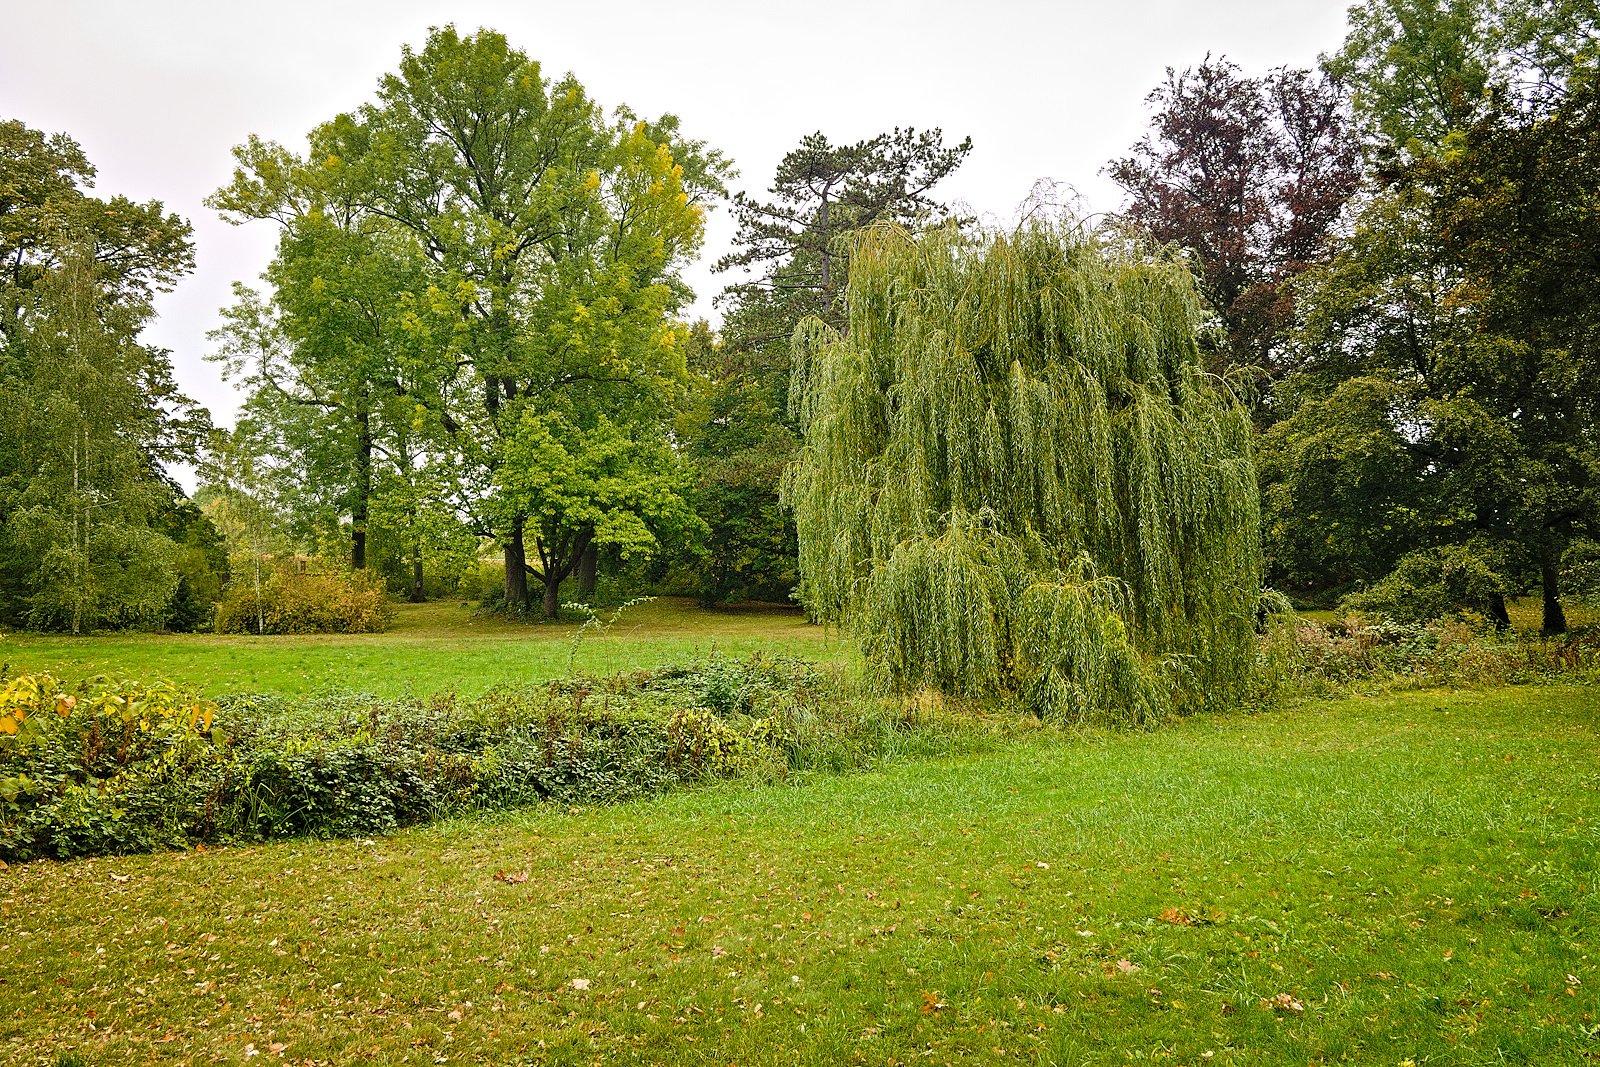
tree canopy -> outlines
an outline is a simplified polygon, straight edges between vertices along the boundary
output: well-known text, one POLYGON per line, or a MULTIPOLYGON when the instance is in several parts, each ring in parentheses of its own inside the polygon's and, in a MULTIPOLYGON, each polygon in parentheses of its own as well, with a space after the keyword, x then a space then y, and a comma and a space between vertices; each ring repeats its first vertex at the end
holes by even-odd
POLYGON ((180 506, 180 494, 161 464, 193 457, 207 428, 207 416, 177 390, 168 353, 139 342, 139 333, 152 317, 151 297, 193 267, 189 225, 154 202, 137 204, 121 196, 103 200, 88 193, 95 172, 75 142, 9 121, 0 123, 0 397, 8 416, 0 432, 0 612, 7 621, 74 632, 110 626, 194 625, 191 595, 197 586, 214 586, 215 535, 196 511, 180 506))
POLYGON ((1210 58, 1181 72, 1168 68, 1166 81, 1146 98, 1155 110, 1151 131, 1133 147, 1132 154, 1109 165, 1108 173, 1131 197, 1121 217, 1159 242, 1170 242, 1192 254, 1202 291, 1219 315, 1226 339, 1212 362, 1219 369, 1250 367, 1275 378, 1285 372, 1283 342, 1295 314, 1293 280, 1304 268, 1325 258, 1328 238, 1359 182, 1359 144, 1353 136, 1345 97, 1338 85, 1311 71, 1282 68, 1251 78, 1229 60, 1210 58))
MULTIPOLYGON (((1383 582, 1391 572, 1402 575, 1384 589, 1485 612, 1505 624, 1504 596, 1536 586, 1543 592, 1545 631, 1565 630, 1560 583, 1562 559, 1576 539, 1593 536, 1600 518, 1600 411, 1595 244, 1600 241, 1600 97, 1593 79, 1578 83, 1549 115, 1528 114, 1506 96, 1462 130, 1449 154, 1421 156, 1367 207, 1349 243, 1330 264, 1306 275, 1301 376, 1289 386, 1294 413, 1265 440, 1263 467, 1269 508, 1268 539, 1275 567, 1291 583, 1383 582)), ((1390 598, 1389 611, 1417 611, 1390 598)))
POLYGON ((853 245, 846 333, 811 319, 797 336, 793 401, 806 441, 785 489, 798 523, 804 603, 817 618, 845 624, 859 635, 869 659, 896 688, 927 686, 962 695, 1017 693, 1042 714, 1065 719, 1096 715, 1137 721, 1206 700, 1225 705, 1240 698, 1249 671, 1261 563, 1250 420, 1240 405, 1208 384, 1196 339, 1202 303, 1185 266, 1132 245, 1094 238, 1066 220, 1028 223, 1014 233, 965 235, 949 227, 916 237, 894 226, 870 228, 853 245))
MULTIPOLYGON (((240 170, 214 201, 237 216, 286 220, 347 209, 363 233, 382 235, 364 255, 411 257, 419 277, 399 294, 416 306, 387 311, 403 329, 420 329, 426 313, 454 319, 446 344, 429 348, 429 372, 409 381, 384 373, 381 389, 422 409, 442 432, 431 447, 447 453, 459 471, 459 508, 474 529, 504 545, 507 605, 526 607, 529 574, 544 582, 546 613, 582 550, 623 528, 616 523, 589 524, 575 537, 562 522, 528 511, 508 467, 530 425, 597 433, 603 420, 654 425, 665 419, 684 378, 684 329, 669 317, 688 295, 677 273, 700 243, 707 202, 720 195, 727 166, 719 154, 681 136, 674 116, 645 122, 624 108, 607 115, 574 78, 546 79, 538 64, 490 30, 465 37, 447 27, 433 31, 422 50, 405 49, 398 71, 381 79, 377 101, 315 130, 305 159, 255 140, 239 148, 240 170)), ((326 276, 284 268, 281 280, 291 289, 326 276)), ((285 244, 279 261, 302 254, 285 244)), ((578 446, 568 456, 594 454, 578 446)))

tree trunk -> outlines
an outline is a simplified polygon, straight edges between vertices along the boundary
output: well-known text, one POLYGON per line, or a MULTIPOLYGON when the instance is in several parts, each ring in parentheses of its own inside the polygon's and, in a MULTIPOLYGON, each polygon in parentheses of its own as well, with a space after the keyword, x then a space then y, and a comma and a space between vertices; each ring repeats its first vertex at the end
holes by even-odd
POLYGON ((517 520, 512 537, 503 544, 505 568, 505 606, 511 610, 525 610, 529 603, 525 546, 522 521, 517 520))
POLYGON ((1496 631, 1503 632, 1509 629, 1511 624, 1503 593, 1495 593, 1490 595, 1487 607, 1488 618, 1493 622, 1496 631))
POLYGON ((580 555, 577 566, 577 599, 586 603, 592 601, 596 590, 598 545, 591 539, 580 555))
POLYGON ((1545 547, 1541 553, 1541 578, 1543 605, 1542 634, 1547 637, 1565 633, 1569 627, 1560 601, 1559 578, 1557 561, 1558 557, 1552 547, 1545 547))
POLYGON ((412 587, 409 600, 414 603, 422 603, 425 599, 424 576, 423 556, 420 542, 415 542, 413 546, 412 563, 412 587))
POLYGON ((560 573, 552 569, 542 576, 544 586, 543 609, 545 620, 558 620, 560 603, 559 592, 561 581, 560 573))
POLYGON ((366 548, 370 498, 372 490, 372 463, 373 443, 371 429, 370 414, 363 407, 356 415, 358 437, 357 441, 354 495, 351 508, 352 528, 351 566, 356 570, 366 569, 367 564, 366 548))
POLYGON ((821 287, 831 310, 831 300, 833 293, 831 274, 831 260, 832 254, 830 224, 830 201, 826 191, 822 196, 815 224, 821 235, 821 287))
POLYGON ((586 529, 574 535, 564 535, 556 543, 547 543, 541 536, 537 541, 541 570, 533 571, 531 567, 527 569, 542 581, 544 588, 543 611, 545 620, 556 620, 559 616, 560 599, 559 594, 561 582, 573 573, 593 543, 593 530, 586 529))

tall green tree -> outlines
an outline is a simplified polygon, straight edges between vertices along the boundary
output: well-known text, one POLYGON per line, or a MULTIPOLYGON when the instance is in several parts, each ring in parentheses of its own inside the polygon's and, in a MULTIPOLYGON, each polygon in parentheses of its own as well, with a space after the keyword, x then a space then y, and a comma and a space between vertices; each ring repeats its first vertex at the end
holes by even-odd
MULTIPOLYGON (((555 527, 529 527, 530 516, 509 490, 508 452, 529 411, 556 426, 593 431, 603 416, 628 422, 662 420, 683 380, 682 335, 669 316, 688 294, 677 273, 701 241, 705 205, 720 193, 727 168, 720 155, 682 137, 672 115, 648 123, 622 108, 608 116, 572 76, 548 80, 535 62, 490 30, 465 37, 447 27, 432 32, 422 50, 405 49, 398 71, 381 79, 377 101, 324 127, 322 166, 337 171, 360 211, 410 243, 426 262, 430 299, 458 315, 450 347, 435 357, 448 374, 425 393, 405 393, 429 408, 462 467, 463 509, 504 546, 507 605, 520 610, 528 604, 528 576, 541 580, 548 595, 575 563, 565 553, 607 535, 598 528, 571 539, 555 527)), ((235 185, 271 188, 274 174, 250 167, 235 185)))
POLYGON ((65 134, 47 135, 15 120, 0 120, 0 295, 0 333, 8 334, 22 327, 21 319, 30 308, 21 295, 64 263, 65 259, 86 250, 94 262, 94 284, 112 301, 130 300, 132 306, 146 305, 155 292, 168 288, 194 268, 190 226, 178 216, 165 213, 160 202, 137 203, 119 195, 104 199, 90 195, 96 172, 77 143, 65 134))
POLYGON ((803 600, 813 615, 851 627, 880 676, 900 690, 927 686, 970 696, 1018 695, 1042 715, 1072 720, 1094 714, 1134 722, 1205 701, 1225 705, 1240 699, 1254 659, 1253 623, 1260 589, 1259 523, 1250 419, 1242 407, 1207 384, 1196 339, 1202 303, 1183 264, 1086 237, 1074 220, 1029 223, 1014 233, 967 236, 950 227, 915 237, 900 229, 876 227, 858 238, 851 266, 847 333, 812 319, 797 338, 796 401, 806 443, 786 485, 799 530, 803 600))
POLYGON ((1351 30, 1339 51, 1323 57, 1323 68, 1352 89, 1354 106, 1370 147, 1379 156, 1409 160, 1437 153, 1456 135, 1492 109, 1492 89, 1524 112, 1547 112, 1565 96, 1571 76, 1591 69, 1600 51, 1600 16, 1591 0, 1364 0, 1350 8, 1351 30))
POLYGON ((1507 96, 1461 132, 1451 153, 1418 159, 1395 187, 1373 202, 1341 256, 1307 278, 1297 410, 1264 443, 1263 470, 1269 508, 1269 550, 1280 573, 1314 585, 1328 576, 1385 583, 1390 590, 1419 589, 1441 605, 1484 610, 1504 624, 1504 595, 1535 585, 1542 590, 1546 633, 1565 630, 1559 571, 1569 544, 1593 533, 1600 518, 1600 363, 1596 242, 1600 242, 1600 101, 1594 79, 1581 79, 1549 115, 1530 114, 1507 96))
POLYGON ((78 633, 86 629, 158 622, 178 587, 171 542, 151 527, 151 519, 172 491, 151 467, 151 410, 138 395, 148 353, 131 341, 131 323, 109 324, 119 317, 96 283, 93 256, 86 250, 65 256, 54 270, 36 280, 29 295, 28 326, 7 348, 26 363, 26 373, 7 377, 6 392, 14 490, 4 516, 8 554, 19 579, 15 590, 29 625, 78 633), (146 416, 143 427, 118 427, 118 418, 146 416))
POLYGON ((278 250, 264 277, 270 288, 267 298, 236 284, 236 304, 225 311, 227 325, 215 333, 226 375, 246 386, 255 423, 272 434, 260 443, 280 466, 294 471, 298 490, 285 495, 303 526, 344 527, 352 567, 367 567, 369 523, 376 485, 395 486, 397 440, 415 441, 416 398, 437 398, 439 377, 448 377, 452 303, 429 291, 425 258, 410 239, 361 204, 351 169, 334 164, 341 146, 353 136, 351 119, 342 116, 311 132, 304 157, 253 138, 234 151, 239 164, 232 181, 208 201, 230 221, 273 220, 281 226, 278 250))
POLYGON ((237 302, 223 313, 227 324, 213 334, 225 374, 250 390, 245 407, 255 428, 254 443, 290 480, 284 495, 305 540, 330 532, 346 541, 352 568, 368 566, 369 520, 381 488, 399 488, 396 476, 410 470, 425 426, 436 422, 422 398, 437 398, 439 377, 447 375, 452 326, 448 312, 431 306, 426 277, 407 244, 380 232, 352 232, 313 215, 285 229, 277 255, 266 274, 272 293, 269 299, 236 285, 237 302))
POLYGON ((193 265, 188 225, 153 202, 140 205, 120 197, 102 200, 88 194, 94 172, 77 145, 63 135, 49 137, 11 121, 0 123, 0 363, 0 398, 9 414, 0 436, 0 603, 8 620, 38 627, 69 630, 174 623, 174 602, 186 572, 205 563, 205 557, 184 559, 169 533, 187 527, 177 506, 182 494, 164 472, 164 463, 193 459, 207 424, 205 414, 176 390, 168 353, 139 343, 138 335, 153 315, 150 299, 193 265))

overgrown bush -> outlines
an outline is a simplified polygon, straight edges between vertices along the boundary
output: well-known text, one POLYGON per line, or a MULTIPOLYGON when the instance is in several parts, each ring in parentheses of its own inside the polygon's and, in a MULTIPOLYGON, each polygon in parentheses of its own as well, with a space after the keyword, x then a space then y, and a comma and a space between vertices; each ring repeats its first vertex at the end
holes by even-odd
POLYGON ((1593 607, 1600 608, 1600 542, 1586 538, 1575 540, 1564 554, 1561 575, 1562 586, 1570 600, 1593 607))
POLYGON ((1517 684, 1546 681, 1600 682, 1600 631, 1585 630, 1550 638, 1496 630, 1482 616, 1458 615, 1426 623, 1398 622, 1388 618, 1352 615, 1330 625, 1296 619, 1291 633, 1277 638, 1284 652, 1283 665, 1290 688, 1313 695, 1330 695, 1362 682, 1406 686, 1517 684))
POLYGON ((757 657, 738 663, 715 659, 695 665, 607 678, 580 678, 537 687, 497 689, 468 702, 450 696, 382 701, 345 693, 309 698, 240 697, 209 704, 165 684, 144 687, 100 680, 69 688, 44 675, 17 677, 0 693, 0 858, 71 857, 303 835, 326 837, 379 834, 454 813, 540 802, 589 803, 653 794, 683 783, 738 777, 773 779, 801 770, 842 770, 911 755, 933 755, 977 748, 1018 725, 1018 718, 984 720, 955 710, 851 698, 837 679, 799 661, 757 657))
POLYGON ((463 573, 458 583, 455 594, 463 601, 486 604, 497 598, 503 601, 504 594, 505 568, 503 562, 480 559, 463 573))
POLYGON ((303 568, 296 560, 277 565, 260 580, 259 588, 253 573, 238 574, 228 586, 216 610, 215 630, 228 633, 294 634, 383 632, 393 620, 393 610, 381 576, 369 571, 351 571, 314 562, 303 568))
POLYGON ((1463 545, 1450 545, 1413 551, 1402 557, 1394 571, 1367 589, 1344 597, 1342 607, 1349 611, 1372 615, 1380 614, 1403 623, 1419 624, 1450 616, 1462 610, 1483 611, 1494 597, 1509 597, 1515 592, 1505 577, 1507 569, 1502 552, 1487 543, 1474 541, 1463 545))

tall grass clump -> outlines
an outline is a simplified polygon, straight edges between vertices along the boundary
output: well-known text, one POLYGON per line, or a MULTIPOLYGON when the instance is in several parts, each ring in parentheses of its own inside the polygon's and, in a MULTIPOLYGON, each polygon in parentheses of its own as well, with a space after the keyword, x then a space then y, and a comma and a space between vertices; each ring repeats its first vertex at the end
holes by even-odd
POLYGON ((1198 707, 1239 705, 1251 692, 1261 555, 1250 421, 1239 402, 1204 374, 1196 337, 1203 310, 1190 274, 1179 261, 1133 242, 1097 238, 1070 221, 1035 221, 1009 233, 965 233, 949 228, 915 236, 895 227, 875 227, 857 235, 851 262, 848 328, 841 334, 812 319, 797 331, 791 401, 806 442, 784 485, 799 531, 803 602, 814 617, 851 627, 888 687, 902 692, 928 687, 959 697, 1011 696, 1050 720, 1142 722, 1198 707))

